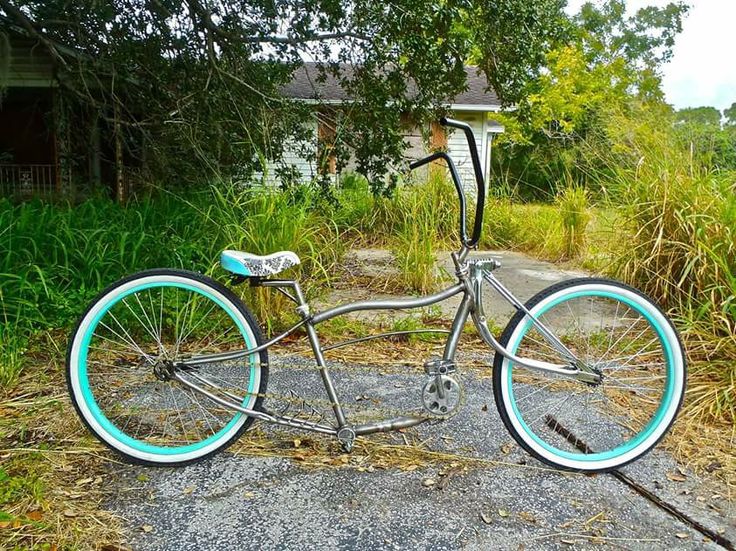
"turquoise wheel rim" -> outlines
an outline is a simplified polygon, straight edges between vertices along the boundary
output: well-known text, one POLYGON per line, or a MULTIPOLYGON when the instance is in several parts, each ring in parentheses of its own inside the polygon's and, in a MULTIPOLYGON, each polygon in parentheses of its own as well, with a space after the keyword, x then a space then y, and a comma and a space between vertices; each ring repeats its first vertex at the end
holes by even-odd
MULTIPOLYGON (((221 429, 207 438, 199 442, 177 447, 156 446, 133 438, 123 432, 108 419, 98 405, 90 388, 87 373, 87 352, 94 333, 100 320, 117 303, 124 298, 136 292, 152 288, 163 287, 175 287, 195 292, 213 301, 221 307, 236 324, 248 348, 253 348, 254 344, 244 326, 231 309, 217 297, 197 287, 186 283, 173 281, 161 281, 135 286, 118 295, 110 301, 97 313, 85 332, 81 346, 78 365, 79 382, 85 404, 96 421, 108 434, 116 440, 137 451, 148 454, 172 456, 196 452, 213 444, 229 433, 240 421, 243 416, 241 412, 236 412, 231 420, 221 429)), ((248 394, 241 405, 245 406, 246 402, 253 396, 255 388, 256 367, 253 354, 249 359, 250 367, 248 394)))
MULTIPOLYGON (((614 299, 624 303, 643 316, 655 330, 664 349, 666 360, 666 383, 661 402, 655 414, 648 424, 635 436, 624 444, 608 451, 588 454, 571 452, 554 447, 542 439, 527 425, 517 407, 512 384, 513 364, 508 360, 507 375, 505 381, 513 413, 526 434, 540 446, 549 452, 559 457, 570 460, 588 462, 596 462, 610 460, 626 454, 640 445, 650 437, 662 422, 669 409, 675 393, 674 358, 673 351, 664 331, 657 321, 639 304, 625 296, 608 291, 592 290, 590 291, 579 291, 559 297, 543 307, 540 311, 533 313, 537 316, 541 316, 546 312, 557 305, 566 301, 582 297, 602 297, 614 299)), ((522 340, 532 325, 532 321, 528 320, 514 342, 510 343, 509 349, 512 353, 516 352, 522 340)))

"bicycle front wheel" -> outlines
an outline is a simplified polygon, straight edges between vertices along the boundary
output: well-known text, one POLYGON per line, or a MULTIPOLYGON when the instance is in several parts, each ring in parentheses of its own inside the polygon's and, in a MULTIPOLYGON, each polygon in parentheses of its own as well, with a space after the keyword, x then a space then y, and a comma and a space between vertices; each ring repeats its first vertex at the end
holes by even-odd
MULTIPOLYGON (((565 469, 590 472, 603 472, 613 470, 642 456, 656 445, 673 423, 683 398, 686 378, 684 351, 674 327, 652 300, 631 287, 609 280, 586 278, 562 282, 538 293, 526 305, 530 312, 585 364, 601 375, 600 383, 588 383, 557 375, 517 366, 497 352, 494 363, 494 395, 502 420, 514 438, 522 447, 545 463, 565 469)), ((519 311, 508 324, 499 341, 518 357, 531 358, 558 364, 567 362, 525 314, 519 311)))
MULTIPOLYGON (((209 278, 192 272, 162 269, 142 272, 120 280, 104 291, 83 315, 71 338, 67 360, 67 380, 73 402, 84 423, 97 438, 131 462, 158 465, 183 464, 199 460, 222 449, 234 441, 254 421, 250 417, 220 405, 171 376, 175 365, 186 358, 255 348, 263 340, 253 316, 231 291, 209 278)), ((258 409, 267 383, 267 354, 263 351, 244 358, 199 364, 178 374, 203 388, 202 381, 245 408, 258 409)))

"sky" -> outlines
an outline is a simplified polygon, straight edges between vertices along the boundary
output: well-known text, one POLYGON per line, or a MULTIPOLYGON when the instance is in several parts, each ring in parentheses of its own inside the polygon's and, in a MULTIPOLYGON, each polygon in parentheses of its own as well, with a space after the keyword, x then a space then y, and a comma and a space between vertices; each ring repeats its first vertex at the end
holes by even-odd
MULTIPOLYGON (((689 0, 690 9, 683 22, 683 32, 677 36, 671 61, 663 67, 663 88, 667 102, 679 109, 686 107, 713 106, 722 111, 736 101, 736 27, 736 0, 689 0)), ((627 10, 632 13, 643 7, 651 5, 661 7, 667 5, 670 0, 627 0, 627 10)), ((568 13, 576 13, 585 0, 568 0, 568 13)))

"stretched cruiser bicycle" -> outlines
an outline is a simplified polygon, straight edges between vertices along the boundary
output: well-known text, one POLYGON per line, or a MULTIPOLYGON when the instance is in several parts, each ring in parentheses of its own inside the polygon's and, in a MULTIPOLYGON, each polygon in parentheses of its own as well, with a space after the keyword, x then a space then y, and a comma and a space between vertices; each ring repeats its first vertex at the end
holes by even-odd
POLYGON ((206 276, 182 270, 154 269, 128 276, 103 291, 84 313, 71 337, 67 359, 68 386, 76 409, 91 433, 130 462, 158 465, 179 465, 203 459, 227 447, 257 420, 335 436, 347 452, 351 450, 356 436, 405 428, 451 416, 462 403, 456 352, 461 334, 469 317, 493 353, 493 393, 501 419, 513 438, 528 452, 545 463, 568 470, 604 473, 635 460, 651 450, 671 427, 683 399, 686 371, 683 349, 672 323, 648 297, 631 287, 606 279, 580 278, 555 284, 522 303, 493 276, 499 265, 494 259, 469 256, 481 235, 485 187, 472 129, 462 122, 442 118, 441 123, 466 133, 477 186, 477 202, 471 238, 467 237, 466 200, 457 170, 450 156, 440 151, 410 165, 412 169, 434 161, 446 161, 460 201, 460 250, 452 255, 458 283, 436 294, 417 298, 356 302, 313 313, 296 281, 272 277, 300 262, 296 254, 286 251, 264 256, 225 250, 220 259, 223 268, 253 286, 274 288, 293 300, 301 320, 284 333, 266 341, 253 315, 232 291, 206 276), (359 310, 411 309, 429 306, 457 295, 463 296, 445 343, 442 357, 426 361, 424 378, 417 387, 418 413, 375 422, 352 424, 345 414, 323 355, 331 349, 397 333, 375 335, 322 347, 316 330, 320 323, 359 310), (264 403, 269 369, 268 348, 298 330, 305 330, 335 419, 332 423, 269 411, 264 403), (490 332, 481 298, 487 285, 517 309, 499 339, 490 332))

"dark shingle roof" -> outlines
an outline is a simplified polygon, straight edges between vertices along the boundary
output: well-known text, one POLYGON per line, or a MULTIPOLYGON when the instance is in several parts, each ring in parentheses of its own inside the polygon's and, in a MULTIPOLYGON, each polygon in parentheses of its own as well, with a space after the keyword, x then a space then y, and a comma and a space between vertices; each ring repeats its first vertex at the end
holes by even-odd
MULTIPOLYGON (((291 81, 282 88, 282 92, 285 96, 293 99, 314 100, 329 102, 343 102, 351 99, 348 93, 330 71, 325 72, 326 79, 322 82, 320 78, 320 72, 317 63, 307 62, 296 70, 291 81)), ((455 97, 452 102, 453 105, 464 105, 500 107, 501 103, 494 91, 490 89, 485 76, 475 67, 465 66, 468 89, 455 97)), ((341 76, 351 78, 355 66, 347 64, 340 64, 339 69, 341 76)))

